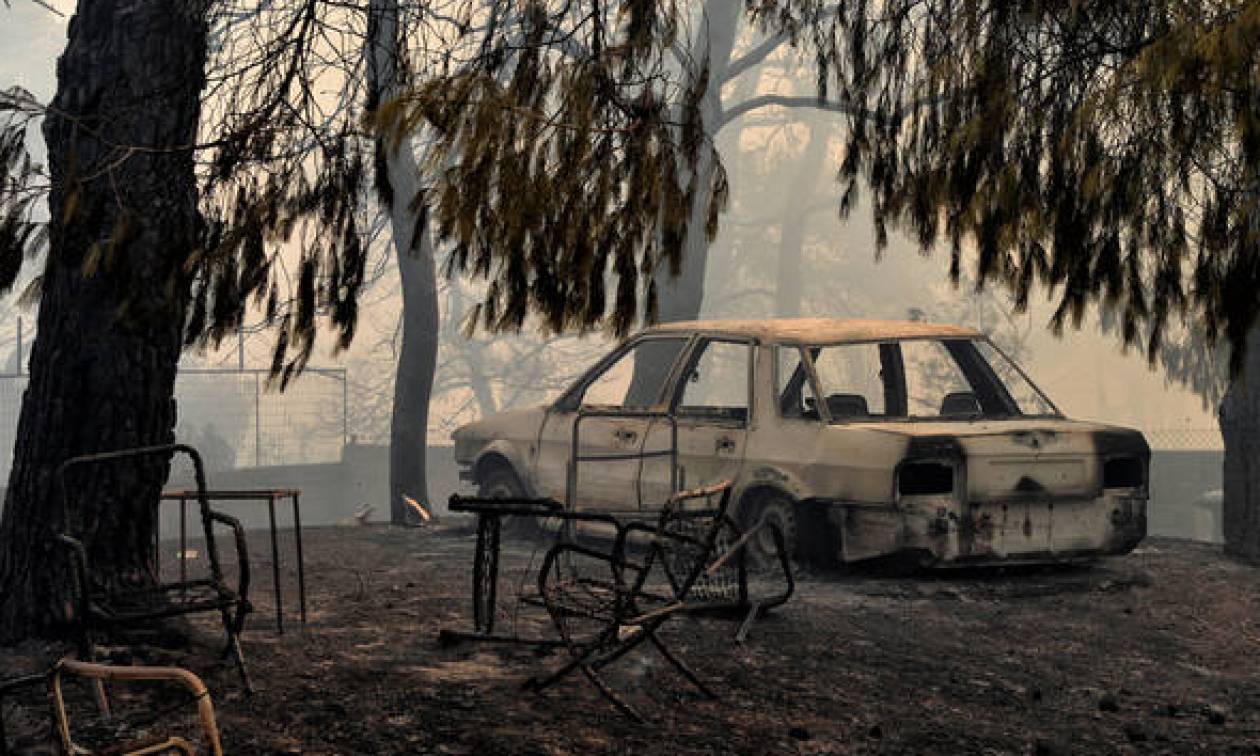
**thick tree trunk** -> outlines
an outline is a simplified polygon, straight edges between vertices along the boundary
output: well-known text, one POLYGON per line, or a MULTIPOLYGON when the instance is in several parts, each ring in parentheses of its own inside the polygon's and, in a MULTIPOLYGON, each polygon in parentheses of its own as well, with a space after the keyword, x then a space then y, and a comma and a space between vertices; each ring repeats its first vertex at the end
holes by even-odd
POLYGON ((1223 478, 1223 527, 1226 553, 1238 559, 1260 565, 1260 328, 1252 331, 1248 340, 1246 360, 1242 374, 1233 379, 1220 408, 1220 423, 1225 446, 1223 478))
POLYGON ((185 264, 195 244, 200 224, 192 152, 183 148, 195 142, 206 53, 206 24, 203 4, 170 0, 81 0, 58 69, 58 92, 44 125, 52 181, 50 244, 27 389, 22 404, 11 476, 0 531, 0 639, 9 641, 57 632, 70 610, 66 556, 53 545, 52 533, 70 532, 84 539, 95 577, 107 586, 150 580, 155 507, 169 461, 100 466, 70 480, 67 505, 63 507, 53 475, 59 463, 74 455, 173 441, 175 418, 173 391, 189 288, 185 264))
POLYGON ((395 379, 390 441, 391 523, 412 524, 418 515, 408 506, 404 497, 409 497, 429 507, 426 463, 427 431, 430 399, 436 366, 438 322, 435 261, 427 230, 422 230, 420 239, 413 246, 400 227, 400 220, 395 213, 394 229, 396 250, 403 295, 403 318, 402 339, 395 379))
POLYGON ((813 202, 817 186, 827 154, 829 128, 811 125, 809 141, 801 157, 800 166, 785 200, 776 275, 775 312, 780 317, 800 316, 803 294, 803 255, 808 216, 808 207, 813 202))
MULTIPOLYGON (((664 323, 699 319, 702 308, 709 242, 706 229, 708 210, 713 197, 711 182, 715 168, 711 152, 704 149, 695 168, 697 190, 692 200, 680 269, 676 276, 666 265, 656 269, 654 281, 657 293, 657 321, 664 323)), ((721 91, 734 43, 737 25, 742 13, 740 4, 723 0, 713 0, 706 4, 698 36, 693 45, 694 60, 703 61, 707 53, 710 67, 709 86, 700 105, 701 117, 707 135, 713 140, 722 123, 721 91)), ((645 350, 636 357, 629 396, 646 397, 651 393, 646 387, 658 387, 671 365, 652 356, 653 352, 663 355, 671 352, 666 348, 659 350, 645 350)))
MULTIPOLYGON (((396 370, 390 436, 390 515, 393 525, 413 524, 419 515, 407 504, 407 497, 429 507, 426 468, 427 431, 430 400, 436 364, 440 323, 436 279, 436 264, 424 214, 420 172, 410 137, 396 141, 380 137, 377 147, 381 160, 377 178, 383 200, 388 203, 403 299, 402 342, 396 370)), ((399 26, 399 10, 397 0, 372 0, 368 45, 370 107, 375 108, 399 95, 403 46, 399 26)))

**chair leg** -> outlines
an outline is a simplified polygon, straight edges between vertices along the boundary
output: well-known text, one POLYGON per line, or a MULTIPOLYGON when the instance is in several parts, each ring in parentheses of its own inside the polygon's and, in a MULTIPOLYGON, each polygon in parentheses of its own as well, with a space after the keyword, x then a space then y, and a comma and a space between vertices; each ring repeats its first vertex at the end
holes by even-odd
POLYGON ((570 660, 543 678, 531 677, 523 683, 522 689, 539 692, 549 687, 588 662, 595 654, 605 638, 602 636, 583 648, 576 646, 569 647, 572 655, 570 660))
POLYGON ((703 694, 711 700, 716 700, 720 697, 708 687, 690 667, 672 652, 654 631, 647 631, 648 638, 665 659, 673 665, 680 673, 684 677, 703 694))
POLYGON ((580 665, 580 669, 601 694, 626 716, 641 724, 645 722, 645 718, 608 686, 590 664, 584 663, 580 665))
POLYGON ((239 637, 234 635, 231 642, 232 646, 234 659, 244 688, 247 694, 253 695, 255 691, 248 673, 246 664, 240 642, 239 637))
MULTIPOLYGON (((78 658, 82 661, 90 663, 96 662, 95 644, 92 640, 91 632, 84 621, 80 619, 79 626, 79 632, 77 641, 78 649, 78 658)), ((111 715, 111 710, 105 685, 102 679, 97 678, 92 681, 93 694, 99 711, 104 718, 109 719, 111 715)))
POLYGON ((226 608, 221 611, 226 637, 226 643, 222 654, 222 658, 232 655, 242 681, 243 686, 247 693, 251 695, 255 692, 249 677, 240 641, 240 633, 243 628, 244 614, 239 608, 234 616, 226 608))

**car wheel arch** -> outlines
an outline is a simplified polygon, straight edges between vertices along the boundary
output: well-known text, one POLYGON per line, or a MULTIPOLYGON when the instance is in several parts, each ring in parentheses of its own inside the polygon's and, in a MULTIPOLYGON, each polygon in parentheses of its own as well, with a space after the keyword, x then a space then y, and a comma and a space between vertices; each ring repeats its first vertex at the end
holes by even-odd
POLYGON ((766 482, 757 481, 749 484, 740 492, 737 505, 733 513, 736 520, 742 522, 745 515, 751 507, 755 507, 760 502, 772 497, 781 497, 787 499, 794 509, 799 507, 800 502, 792 492, 781 486, 766 482))
POLYGON ((506 450, 499 448, 491 447, 483 451, 476 459, 472 467, 473 481, 480 483, 494 470, 505 470, 513 475, 527 495, 533 496, 532 487, 528 479, 506 450))

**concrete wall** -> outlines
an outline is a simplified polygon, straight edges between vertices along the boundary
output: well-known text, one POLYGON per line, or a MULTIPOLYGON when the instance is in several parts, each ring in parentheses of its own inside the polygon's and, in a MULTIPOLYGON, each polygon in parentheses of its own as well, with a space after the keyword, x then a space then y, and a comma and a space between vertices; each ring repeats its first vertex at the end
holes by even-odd
POLYGON ((1205 492, 1222 489, 1223 452, 1199 450, 1153 450, 1151 466, 1151 498, 1148 509, 1149 532, 1153 535, 1179 537, 1218 543, 1222 542, 1220 504, 1219 497, 1203 498, 1205 492))
MULTIPOLYGON (((301 511, 303 526, 330 525, 352 516, 361 503, 373 507, 372 521, 387 521, 389 517, 389 451, 387 447, 352 444, 346 447, 341 462, 335 463, 215 470, 207 472, 210 489, 249 489, 296 488, 301 490, 301 511)), ((430 505, 437 514, 445 513, 447 497, 461 488, 451 446, 439 446, 428 449, 428 466, 430 505)), ((216 502, 214 506, 241 519, 249 529, 266 528, 268 524, 266 505, 262 503, 234 502, 216 502)), ((169 506, 163 517, 163 533, 177 533, 177 507, 169 506)), ((192 487, 191 476, 182 470, 170 482, 169 487, 192 487)), ((278 523, 285 528, 291 523, 291 509, 286 505, 278 509, 278 523)))

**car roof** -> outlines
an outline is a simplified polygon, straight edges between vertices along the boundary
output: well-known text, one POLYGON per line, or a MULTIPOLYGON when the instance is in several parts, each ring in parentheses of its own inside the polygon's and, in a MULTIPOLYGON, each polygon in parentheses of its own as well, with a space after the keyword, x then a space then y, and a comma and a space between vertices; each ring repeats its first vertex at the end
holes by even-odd
POLYGON ((645 333, 699 332, 748 337, 771 342, 814 343, 820 344, 922 338, 971 338, 983 336, 978 331, 960 326, 914 321, 820 318, 778 318, 780 319, 712 320, 684 321, 660 324, 647 329, 645 333))

